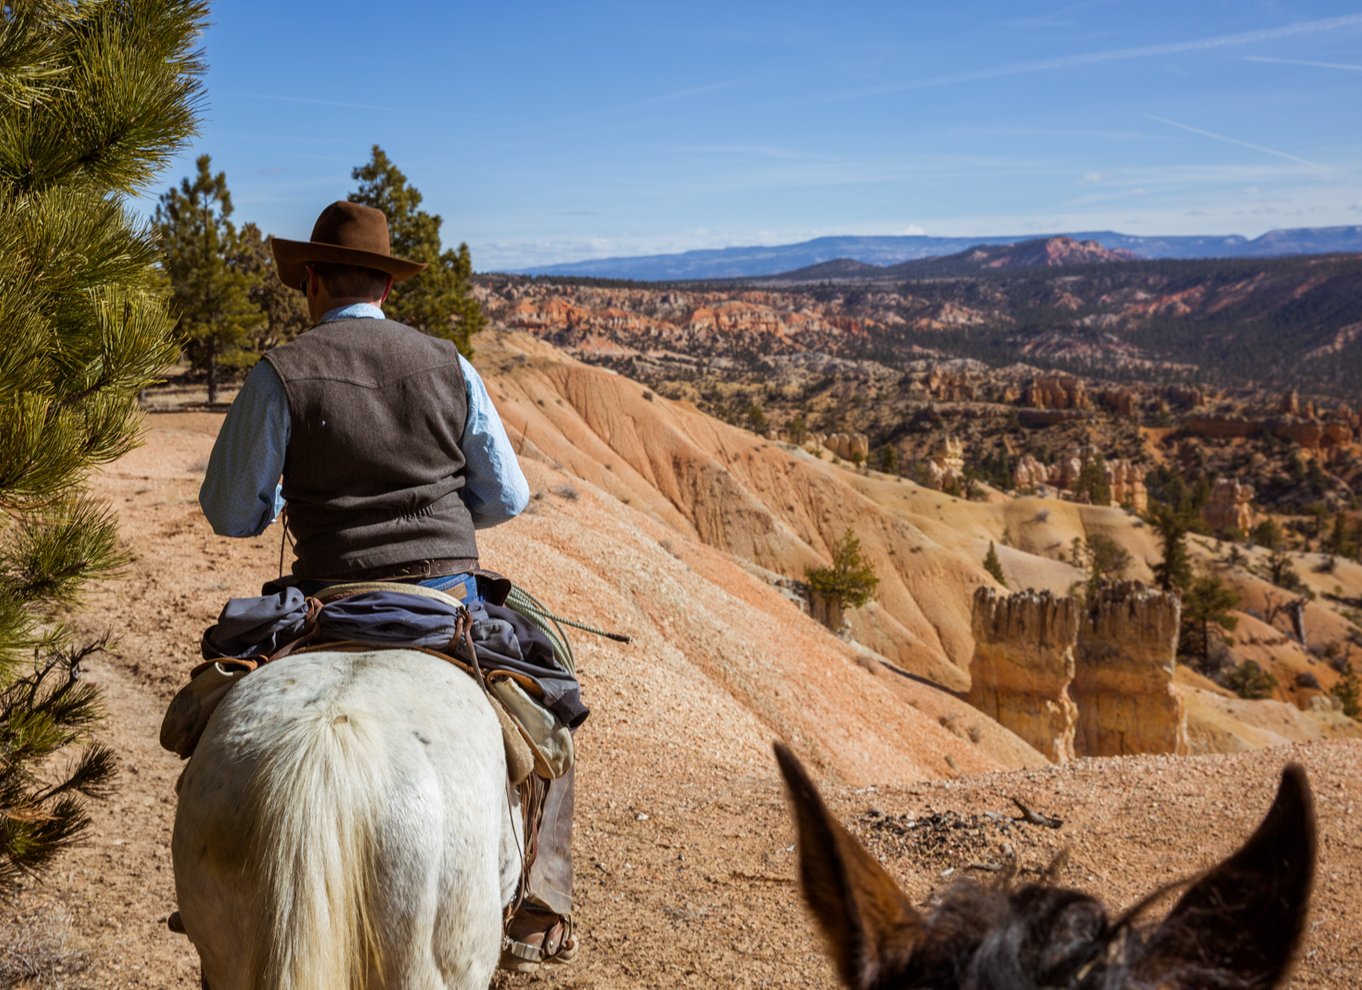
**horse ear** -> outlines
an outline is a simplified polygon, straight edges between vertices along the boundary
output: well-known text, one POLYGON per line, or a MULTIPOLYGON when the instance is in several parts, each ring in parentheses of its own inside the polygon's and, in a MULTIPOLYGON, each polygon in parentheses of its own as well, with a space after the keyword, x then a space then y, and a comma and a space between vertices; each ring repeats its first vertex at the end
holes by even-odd
POLYGON ((1183 896, 1151 938, 1135 973, 1154 985, 1203 990, 1232 986, 1263 990, 1277 986, 1286 973, 1303 928, 1313 878, 1316 850, 1316 825, 1310 789, 1303 769, 1294 763, 1285 768, 1274 804, 1256 831, 1239 850, 1200 879, 1183 896))
POLYGON ((865 990, 882 984, 884 978, 903 971, 922 935, 922 918, 895 882, 862 845, 829 812, 803 766, 787 747, 777 743, 774 750, 790 795, 797 826, 801 876, 804 897, 819 924, 844 983, 855 990, 865 990))

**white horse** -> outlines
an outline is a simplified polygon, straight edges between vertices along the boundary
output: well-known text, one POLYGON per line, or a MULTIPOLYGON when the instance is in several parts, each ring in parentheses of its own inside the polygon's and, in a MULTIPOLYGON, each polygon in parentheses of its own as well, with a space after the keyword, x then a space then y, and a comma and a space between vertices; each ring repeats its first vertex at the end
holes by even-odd
POLYGON ((179 908, 187 935, 199 953, 205 986, 212 990, 460 990, 488 987, 500 955, 503 910, 514 894, 520 871, 520 809, 508 806, 505 756, 499 723, 474 680, 452 665, 417 651, 300 654, 264 666, 235 684, 213 715, 183 776, 174 831, 173 858, 179 908))

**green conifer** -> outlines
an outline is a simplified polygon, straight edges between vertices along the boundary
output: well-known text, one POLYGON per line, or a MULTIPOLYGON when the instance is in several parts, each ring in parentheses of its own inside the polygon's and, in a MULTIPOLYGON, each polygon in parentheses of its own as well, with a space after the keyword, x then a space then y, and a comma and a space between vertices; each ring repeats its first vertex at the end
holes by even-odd
POLYGON ((380 209, 388 217, 391 250, 394 255, 429 264, 420 275, 394 288, 385 305, 385 315, 429 334, 453 340, 466 357, 472 354, 471 337, 484 328, 487 320, 474 294, 471 256, 466 244, 461 243, 457 249, 442 249, 440 230, 443 218, 420 209, 423 197, 380 147, 373 145, 371 161, 352 170, 352 178, 360 183, 350 200, 380 209))
POLYGON ((111 777, 114 760, 105 747, 84 745, 100 713, 97 691, 76 677, 77 664, 93 647, 78 647, 62 619, 77 603, 82 582, 119 564, 115 527, 108 508, 85 495, 84 482, 91 466, 112 460, 134 445, 138 423, 136 396, 177 354, 153 237, 127 210, 126 198, 142 190, 193 131, 202 69, 194 44, 207 10, 197 0, 30 0, 3 6, 0 22, 0 891, 10 891, 22 877, 39 871, 88 824, 83 798, 101 794, 111 777), (72 764, 51 757, 82 746, 72 764))
POLYGON ((862 556, 860 542, 849 526, 840 541, 833 547, 832 566, 828 568, 812 568, 806 570, 806 579, 814 591, 841 608, 859 608, 871 600, 878 585, 878 579, 873 568, 862 556))
POLYGON ((990 541, 988 550, 983 562, 984 569, 1004 588, 1008 587, 995 546, 994 542, 990 541))
POLYGON ((233 210, 224 172, 212 173, 210 156, 205 154, 196 159, 196 175, 162 195, 156 215, 181 334, 186 338, 192 365, 206 376, 209 404, 217 402, 222 369, 238 369, 253 364, 258 356, 250 347, 252 336, 268 319, 251 297, 263 278, 255 267, 247 265, 236 228, 229 219, 233 210))

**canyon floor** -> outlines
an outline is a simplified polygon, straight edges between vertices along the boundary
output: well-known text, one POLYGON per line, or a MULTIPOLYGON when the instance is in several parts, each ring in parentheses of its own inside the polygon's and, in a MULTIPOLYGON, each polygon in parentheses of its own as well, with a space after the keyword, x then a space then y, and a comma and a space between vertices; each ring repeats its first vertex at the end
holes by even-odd
MULTIPOLYGON (((681 518, 676 506, 703 489, 674 490, 659 466, 683 458, 680 432, 698 445, 709 426, 642 427, 642 412, 661 402, 632 385, 632 405, 604 395, 606 374, 566 369, 535 350, 489 347, 482 363, 536 493, 526 516, 480 535, 485 565, 513 576, 562 614, 632 635, 628 646, 582 634, 573 640, 591 716, 577 735, 579 767, 575 852, 583 951, 576 965, 528 977, 501 977, 498 987, 830 987, 836 983, 798 896, 790 825, 769 746, 782 738, 806 759, 832 805, 917 899, 1013 848, 1024 876, 1068 852, 1058 880, 1099 894, 1120 911, 1160 884, 1193 874, 1230 852, 1260 821, 1285 762, 1304 764, 1315 792, 1321 831, 1319 870, 1307 933, 1292 988, 1352 988, 1362 979, 1362 740, 1294 742, 1222 755, 1088 759, 1053 767, 945 692, 863 655, 807 618, 756 569, 716 546, 715 529, 735 532, 732 518, 681 518), (997 821, 1015 814, 1014 798, 1064 822, 1059 830, 997 821), (620 461, 626 431, 644 432, 650 460, 620 461), (895 815, 937 822, 906 836, 886 826, 895 815), (581 412, 604 397, 608 409, 597 421, 581 412)), ((193 947, 164 927, 174 903, 169 847, 179 761, 156 744, 161 713, 197 657, 197 640, 228 596, 250 595, 279 569, 278 526, 254 541, 214 537, 194 500, 221 413, 159 412, 148 416, 145 445, 99 473, 93 488, 115 506, 131 563, 122 576, 96 585, 75 623, 91 636, 112 632, 111 646, 86 664, 110 711, 99 736, 117 750, 120 772, 113 796, 92 806, 91 832, 0 915, 0 987, 191 988, 199 984, 193 947)), ((960 651, 939 617, 935 650, 960 651)), ((942 519, 937 539, 973 524, 942 519)), ((945 558, 935 565, 938 585, 955 572, 945 558)), ((732 465, 757 455, 733 448, 732 465)), ((1004 563, 1019 572, 1025 563, 1018 553, 1004 563)))

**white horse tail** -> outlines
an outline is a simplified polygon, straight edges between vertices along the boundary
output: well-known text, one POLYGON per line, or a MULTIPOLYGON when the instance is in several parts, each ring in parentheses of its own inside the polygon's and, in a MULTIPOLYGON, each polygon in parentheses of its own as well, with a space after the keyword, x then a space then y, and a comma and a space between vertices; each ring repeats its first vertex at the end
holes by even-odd
POLYGON ((383 778, 385 740, 373 715, 346 706, 333 695, 331 702, 307 707, 280 730, 269 757, 263 762, 250 790, 252 835, 246 836, 254 861, 265 865, 255 896, 256 949, 250 966, 251 986, 263 990, 359 990, 382 982, 381 939, 374 926, 375 857, 387 783, 383 778))

